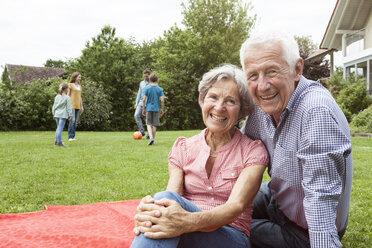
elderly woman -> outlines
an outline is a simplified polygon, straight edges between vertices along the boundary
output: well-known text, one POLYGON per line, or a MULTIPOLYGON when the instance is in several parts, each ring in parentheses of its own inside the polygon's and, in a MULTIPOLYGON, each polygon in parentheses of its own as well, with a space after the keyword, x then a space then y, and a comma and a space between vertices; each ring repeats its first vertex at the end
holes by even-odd
POLYGON ((262 176, 268 162, 268 155, 262 142, 258 140, 254 141, 245 136, 235 127, 239 120, 248 115, 252 108, 253 102, 245 81, 245 77, 241 69, 233 65, 225 64, 206 73, 199 85, 199 102, 202 112, 203 120, 206 127, 202 132, 190 138, 181 137, 176 140, 169 155, 169 179, 166 191, 155 194, 153 199, 149 196, 142 199, 136 214, 134 231, 136 235, 131 247, 250 247, 249 234, 253 200, 260 186, 262 176))

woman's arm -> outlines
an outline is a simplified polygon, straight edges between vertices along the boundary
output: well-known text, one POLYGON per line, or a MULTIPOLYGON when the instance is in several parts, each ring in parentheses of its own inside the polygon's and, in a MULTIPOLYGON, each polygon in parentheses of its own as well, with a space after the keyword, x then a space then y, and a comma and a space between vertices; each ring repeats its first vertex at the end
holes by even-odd
POLYGON ((253 165, 245 168, 241 173, 226 203, 208 211, 191 213, 184 210, 174 201, 166 199, 155 201, 155 203, 165 207, 160 209, 161 213, 161 217, 153 217, 149 215, 142 215, 137 217, 143 221, 151 221, 154 225, 150 227, 142 226, 139 228, 140 232, 145 233, 146 237, 157 239, 162 238, 169 238, 178 236, 184 233, 199 231, 207 232, 212 231, 220 227, 234 222, 242 213, 246 207, 253 202, 253 200, 259 189, 266 166, 262 165, 253 165))
POLYGON ((169 164, 168 167, 169 177, 168 184, 166 190, 175 192, 182 196, 183 193, 183 177, 184 175, 183 170, 171 164, 169 164))
MULTIPOLYGON (((183 170, 173 165, 169 164, 168 166, 169 176, 168 184, 166 190, 175 192, 182 195, 183 191, 183 170)), ((160 211, 161 206, 154 204, 154 199, 150 196, 145 196, 141 201, 137 208, 136 214, 146 215, 150 215, 160 217, 160 211)), ((153 224, 146 220, 142 221, 135 218, 135 226, 134 231, 137 236, 140 233, 138 229, 139 226, 150 226, 153 224)))

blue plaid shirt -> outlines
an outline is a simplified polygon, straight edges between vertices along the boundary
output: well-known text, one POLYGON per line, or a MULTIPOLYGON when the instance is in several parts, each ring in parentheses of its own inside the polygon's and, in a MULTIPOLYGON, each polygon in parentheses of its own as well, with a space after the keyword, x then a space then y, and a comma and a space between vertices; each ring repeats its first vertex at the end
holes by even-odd
POLYGON ((143 102, 144 92, 144 91, 146 87, 147 86, 151 83, 148 81, 144 80, 140 82, 139 88, 137 93, 136 102, 137 106, 141 106, 143 105, 142 100, 143 102))
POLYGON ((272 190, 282 212, 292 221, 303 228, 308 229, 311 247, 341 247, 337 232, 346 228, 351 191, 352 173, 352 161, 350 133, 347 120, 328 90, 319 84, 302 77, 301 78, 286 108, 281 114, 279 126, 273 125, 272 117, 264 112, 256 105, 254 111, 245 122, 242 128, 242 132, 252 139, 259 139, 263 141, 270 155, 269 173, 271 177, 269 186, 272 190))

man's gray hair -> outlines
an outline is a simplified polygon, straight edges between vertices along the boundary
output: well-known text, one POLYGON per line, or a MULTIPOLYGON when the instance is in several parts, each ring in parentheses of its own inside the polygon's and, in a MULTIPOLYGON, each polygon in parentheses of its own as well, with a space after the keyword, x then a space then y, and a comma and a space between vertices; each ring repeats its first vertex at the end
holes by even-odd
POLYGON ((286 61, 290 68, 291 72, 294 72, 295 68, 297 62, 300 57, 298 44, 292 35, 289 34, 289 33, 277 31, 270 31, 266 30, 266 31, 259 32, 252 34, 250 38, 247 39, 242 45, 240 51, 240 56, 241 64, 244 71, 245 69, 244 64, 244 60, 247 54, 247 50, 255 46, 260 45, 268 47, 274 44, 278 44, 281 46, 283 53, 283 59, 286 61))
POLYGON ((245 116, 249 115, 253 108, 254 104, 253 100, 251 95, 246 81, 245 76, 241 68, 231 64, 223 64, 218 67, 214 68, 208 72, 203 75, 202 79, 199 84, 198 88, 199 94, 199 103, 203 102, 208 90, 212 87, 214 83, 221 81, 228 80, 233 80, 236 84, 238 88, 239 95, 241 107, 240 108, 240 113, 241 117, 245 117, 245 116))

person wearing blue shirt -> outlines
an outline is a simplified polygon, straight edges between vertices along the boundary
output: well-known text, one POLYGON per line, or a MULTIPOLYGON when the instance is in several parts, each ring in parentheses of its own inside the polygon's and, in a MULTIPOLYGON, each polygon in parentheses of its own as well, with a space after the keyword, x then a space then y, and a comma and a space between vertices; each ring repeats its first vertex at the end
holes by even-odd
POLYGON ((163 89, 158 86, 158 78, 156 74, 151 74, 149 78, 151 83, 145 88, 143 100, 143 113, 146 117, 146 122, 148 133, 150 139, 148 145, 153 145, 156 133, 156 127, 160 125, 160 118, 164 113, 164 96, 163 89), (161 104, 161 109, 159 109, 159 101, 161 104))
POLYGON ((149 81, 150 71, 147 69, 146 68, 143 72, 143 76, 144 80, 140 82, 136 100, 134 108, 135 108, 135 112, 134 117, 139 131, 141 132, 142 136, 145 136, 145 131, 143 126, 141 116, 142 118, 143 103, 144 89, 148 86, 150 82, 149 81))
POLYGON ((241 130, 251 139, 263 141, 270 155, 270 162, 268 170, 271 180, 262 184, 260 190, 255 198, 252 217, 250 238, 253 247, 311 247, 323 248, 342 247, 341 240, 347 226, 352 182, 352 147, 349 127, 346 118, 329 91, 317 82, 311 81, 302 76, 303 61, 300 57, 297 43, 292 36, 283 32, 270 31, 254 34, 243 43, 240 52, 241 63, 246 76, 249 89, 256 103, 253 112, 246 120, 241 130))

